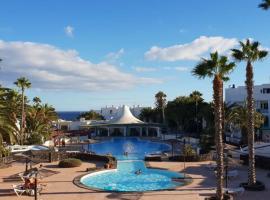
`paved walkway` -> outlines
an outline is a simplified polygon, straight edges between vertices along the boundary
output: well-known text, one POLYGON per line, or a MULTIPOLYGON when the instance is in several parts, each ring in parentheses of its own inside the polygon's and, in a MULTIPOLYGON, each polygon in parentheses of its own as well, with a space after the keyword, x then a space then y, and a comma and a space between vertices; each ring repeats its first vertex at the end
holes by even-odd
MULTIPOLYGON (((191 200, 202 199, 212 193, 214 193, 215 181, 215 176, 213 172, 206 168, 206 165, 210 162, 186 163, 185 172, 194 179, 191 184, 177 189, 174 191, 147 192, 143 193, 117 193, 99 192, 80 188, 73 184, 74 177, 84 173, 86 168, 95 166, 95 163, 88 163, 84 162, 81 167, 61 169, 57 167, 57 163, 52 163, 44 164, 44 168, 50 170, 58 172, 43 179, 42 182, 46 183, 47 185, 39 199, 46 200, 57 200, 61 199, 68 200, 98 200, 109 199, 132 200, 177 200, 191 200)), ((15 182, 10 182, 10 179, 7 183, 7 178, 24 170, 24 164, 15 163, 12 167, 4 169, 0 169, 0 200, 8 200, 17 199, 26 200, 33 199, 33 197, 25 196, 18 198, 11 189, 11 185, 20 183, 20 180, 15 180, 15 182)), ((270 195, 270 178, 266 178, 267 171, 265 170, 257 169, 257 178, 266 184, 266 191, 260 192, 246 192, 241 196, 236 199, 250 200, 253 199, 259 200, 267 199, 270 195)), ((179 171, 183 171, 184 164, 179 162, 149 162, 150 166, 179 171)), ((238 168, 239 172, 239 177, 229 181, 229 186, 232 187, 238 186, 240 182, 246 181, 247 173, 247 166, 242 166, 238 168)))

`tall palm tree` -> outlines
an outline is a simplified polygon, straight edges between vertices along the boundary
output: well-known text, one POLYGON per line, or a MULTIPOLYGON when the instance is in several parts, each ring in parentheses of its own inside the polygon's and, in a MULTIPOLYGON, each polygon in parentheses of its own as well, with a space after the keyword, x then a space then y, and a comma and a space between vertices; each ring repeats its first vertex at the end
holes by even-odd
POLYGON ((157 108, 161 110, 162 114, 162 121, 164 125, 165 122, 165 112, 166 100, 167 95, 164 92, 160 91, 155 95, 156 100, 156 104, 157 108))
POLYGON ((270 7, 270 0, 263 0, 261 4, 259 4, 259 7, 265 10, 268 10, 270 7))
POLYGON ((24 142, 25 136, 24 137, 25 121, 25 98, 24 94, 25 90, 26 89, 31 87, 31 83, 28 79, 24 77, 19 77, 21 78, 18 78, 16 82, 13 83, 17 86, 17 87, 21 89, 22 100, 21 111, 21 115, 20 132, 21 138, 20 142, 21 146, 24 142))
POLYGON ((254 87, 253 74, 253 68, 252 63, 256 61, 261 60, 267 56, 268 52, 264 50, 260 50, 259 47, 259 42, 255 41, 256 42, 252 42, 248 39, 244 42, 239 41, 240 45, 240 49, 232 49, 232 55, 235 59, 237 61, 242 62, 240 61, 244 61, 247 63, 246 68, 246 81, 245 81, 247 93, 247 104, 248 114, 247 123, 248 125, 247 130, 248 138, 249 160, 248 181, 248 185, 254 185, 256 182, 255 158, 254 145, 254 136, 255 132, 254 125, 254 104, 253 91, 254 87))
POLYGON ((199 78, 203 78, 208 77, 213 78, 213 98, 214 106, 215 128, 215 139, 217 154, 217 186, 216 195, 217 199, 222 200, 223 198, 224 162, 223 143, 223 122, 222 118, 223 116, 222 112, 223 102, 223 81, 227 81, 229 79, 228 74, 232 71, 235 66, 235 63, 229 62, 227 56, 219 56, 217 52, 215 52, 210 54, 210 59, 202 59, 202 61, 196 65, 192 72, 193 75, 199 78))
POLYGON ((199 93, 201 92, 194 90, 196 91, 194 91, 190 94, 190 98, 195 102, 195 111, 196 127, 196 134, 198 134, 198 105, 202 100, 203 102, 202 93, 199 93))

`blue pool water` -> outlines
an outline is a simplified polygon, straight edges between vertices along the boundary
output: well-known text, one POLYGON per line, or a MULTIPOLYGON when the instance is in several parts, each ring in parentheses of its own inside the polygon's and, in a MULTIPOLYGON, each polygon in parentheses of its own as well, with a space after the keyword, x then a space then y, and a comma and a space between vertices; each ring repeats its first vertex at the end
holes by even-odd
POLYGON ((90 149, 98 154, 105 154, 103 155, 110 153, 118 159, 116 160, 143 160, 145 156, 146 155, 150 153, 156 153, 167 152, 171 149, 170 145, 162 143, 153 142, 146 140, 141 140, 137 138, 114 138, 114 139, 90 145, 89 148, 90 149), (127 156, 123 154, 125 153, 123 152, 128 152, 127 156))
POLYGON ((166 144, 152 142, 144 140, 140 140, 136 138, 118 138, 112 140, 99 143, 91 145, 92 151, 101 154, 105 154, 110 153, 115 156, 118 160, 117 165, 117 169, 93 173, 85 176, 81 178, 81 183, 91 188, 99 189, 103 190, 124 192, 147 191, 159 190, 175 188, 175 187, 183 185, 183 183, 177 182, 172 181, 172 178, 179 178, 183 177, 183 174, 166 170, 154 169, 145 168, 145 164, 142 160, 146 154, 156 152, 170 151, 170 146, 166 144), (142 173, 138 175, 134 173, 138 170, 141 170, 142 173), (124 156, 122 152, 128 152, 128 156, 124 156))

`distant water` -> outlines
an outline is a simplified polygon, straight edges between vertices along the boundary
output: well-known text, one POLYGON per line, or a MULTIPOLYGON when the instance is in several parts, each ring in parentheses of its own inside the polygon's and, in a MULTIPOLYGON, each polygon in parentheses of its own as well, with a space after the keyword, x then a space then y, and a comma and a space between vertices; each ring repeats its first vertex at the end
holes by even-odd
POLYGON ((60 119, 67 120, 76 120, 77 118, 80 114, 86 112, 84 111, 60 111, 62 112, 57 112, 58 115, 60 119))

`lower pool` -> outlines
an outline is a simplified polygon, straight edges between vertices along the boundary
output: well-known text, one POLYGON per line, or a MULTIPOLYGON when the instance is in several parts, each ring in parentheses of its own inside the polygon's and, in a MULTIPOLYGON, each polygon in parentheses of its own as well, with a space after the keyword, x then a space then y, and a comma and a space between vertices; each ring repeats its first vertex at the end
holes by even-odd
POLYGON ((185 176, 183 174, 171 171, 158 169, 154 169, 146 168, 144 161, 142 160, 146 154, 159 151, 165 151, 170 150, 170 147, 166 144, 147 141, 134 138, 119 138, 113 140, 95 144, 94 148, 99 152, 108 153, 112 153, 118 160, 117 165, 117 169, 103 171, 92 173, 84 176, 79 180, 82 184, 90 188, 95 189, 110 191, 129 192, 138 192, 171 189, 186 184, 183 182, 176 182, 171 179, 174 178, 182 178, 185 176), (128 152, 128 155, 123 155, 123 152, 128 152), (138 170, 142 173, 137 174, 138 170), (101 144, 100 149, 97 147, 101 144))

